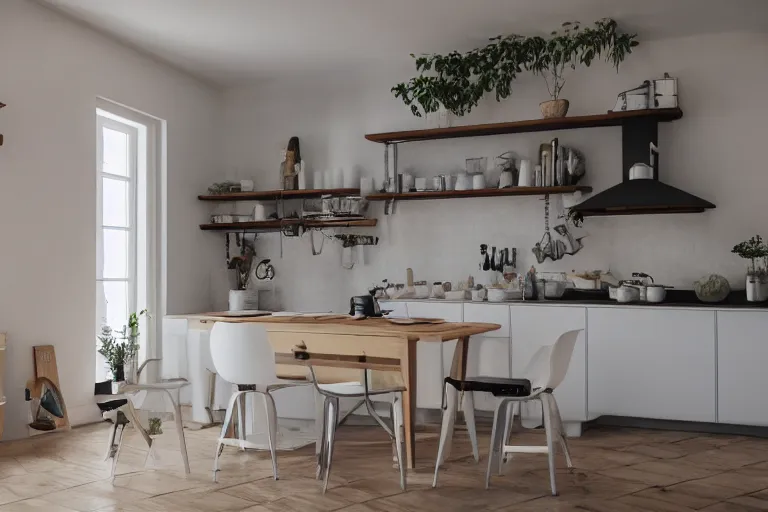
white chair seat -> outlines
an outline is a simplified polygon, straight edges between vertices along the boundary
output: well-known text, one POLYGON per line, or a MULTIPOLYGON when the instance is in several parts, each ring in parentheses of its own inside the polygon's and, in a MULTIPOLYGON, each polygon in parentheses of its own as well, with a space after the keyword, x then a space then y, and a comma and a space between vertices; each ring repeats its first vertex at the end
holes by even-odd
MULTIPOLYGON (((364 397, 366 394, 364 385, 359 382, 341 382, 343 383, 323 384, 318 384, 317 387, 321 392, 342 397, 348 397, 357 398, 364 397)), ((403 391, 403 388, 394 388, 390 389, 374 390, 369 389, 367 395, 369 396, 373 396, 403 391)))

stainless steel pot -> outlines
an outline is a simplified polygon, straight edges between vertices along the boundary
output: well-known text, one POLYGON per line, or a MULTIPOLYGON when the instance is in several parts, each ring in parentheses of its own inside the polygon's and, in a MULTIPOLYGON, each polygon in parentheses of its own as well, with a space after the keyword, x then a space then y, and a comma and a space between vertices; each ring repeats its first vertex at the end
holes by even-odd
POLYGON ((646 285, 646 298, 647 302, 652 303, 659 303, 663 302, 666 297, 666 290, 671 287, 663 285, 656 284, 646 285))

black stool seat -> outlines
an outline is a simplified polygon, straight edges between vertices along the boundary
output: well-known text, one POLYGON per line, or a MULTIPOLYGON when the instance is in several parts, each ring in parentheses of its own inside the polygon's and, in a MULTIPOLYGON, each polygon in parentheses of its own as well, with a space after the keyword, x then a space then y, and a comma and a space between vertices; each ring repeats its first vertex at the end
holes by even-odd
POLYGON ((471 391, 488 392, 495 396, 510 397, 522 397, 529 396, 532 390, 530 381, 527 379, 521 379, 490 377, 474 377, 470 379, 462 380, 446 377, 444 383, 449 384, 459 391, 471 391))

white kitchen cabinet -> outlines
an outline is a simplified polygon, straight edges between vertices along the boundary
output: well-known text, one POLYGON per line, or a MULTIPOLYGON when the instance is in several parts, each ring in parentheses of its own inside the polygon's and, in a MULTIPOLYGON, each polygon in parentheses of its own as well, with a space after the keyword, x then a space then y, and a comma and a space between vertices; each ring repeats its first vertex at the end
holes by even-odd
MULTIPOLYGON (((565 306, 549 306, 539 303, 530 305, 514 305, 510 306, 511 358, 511 374, 513 378, 524 377, 524 371, 533 356, 540 347, 554 344, 563 333, 571 330, 586 329, 586 308, 565 306)), ((586 337, 583 331, 578 338, 565 379, 554 392, 564 422, 586 422, 587 403, 586 388, 586 337)), ((533 421, 541 417, 540 405, 535 402, 524 406, 523 417, 533 421)))
POLYGON ((391 311, 391 315, 397 317, 408 317, 408 311, 406 302, 398 301, 379 301, 379 306, 382 311, 391 311))
POLYGON ((717 311, 718 391, 718 422, 723 423, 768 426, 768 409, 765 405, 765 395, 768 388, 768 372, 765 365, 768 360, 768 313, 759 311, 717 311))
MULTIPOLYGON (((509 305, 496 305, 480 303, 465 303, 464 308, 464 322, 471 322, 495 323, 502 326, 499 330, 489 332, 479 336, 471 337, 469 345, 467 367, 467 377, 478 376, 510 377, 510 372, 509 305)), ((490 411, 495 411, 496 399, 491 394, 478 392, 474 394, 475 409, 490 411)))
MULTIPOLYGON (((441 408, 443 380, 450 372, 456 341, 442 343, 436 342, 417 342, 417 408, 437 409, 441 408)), ((421 302, 416 301, 407 303, 408 317, 440 318, 450 322, 461 322, 463 318, 462 303, 421 302)))
POLYGON ((716 422, 715 312, 678 309, 605 307, 588 309, 589 341, 588 361, 589 373, 588 385, 590 418, 602 415, 610 415, 671 420, 716 422))
POLYGON ((464 303, 463 322, 492 323, 498 324, 501 326, 498 330, 485 333, 483 336, 497 338, 509 338, 510 334, 510 314, 509 305, 492 304, 484 303, 464 303))

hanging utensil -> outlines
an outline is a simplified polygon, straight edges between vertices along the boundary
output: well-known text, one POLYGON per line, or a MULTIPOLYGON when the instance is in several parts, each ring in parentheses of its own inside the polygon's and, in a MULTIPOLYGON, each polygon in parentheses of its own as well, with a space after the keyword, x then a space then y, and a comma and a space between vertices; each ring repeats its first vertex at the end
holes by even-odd
POLYGON ((492 271, 497 271, 498 268, 496 262, 496 248, 494 245, 492 248, 492 253, 490 267, 492 271))
POLYGON ((580 251, 583 247, 583 243, 581 242, 581 238, 576 239, 568 229, 567 224, 560 224, 562 225, 555 226, 554 229, 558 234, 567 238, 570 246, 570 250, 566 250, 565 254, 570 255, 574 255, 580 251))
POLYGON ((548 257, 554 261, 557 259, 554 256, 554 249, 551 236, 549 224, 549 220, 550 198, 548 193, 544 198, 545 206, 544 211, 545 231, 540 242, 537 243, 532 250, 537 259, 538 263, 543 263, 548 257))
POLYGON ((485 251, 485 256, 482 268, 483 271, 486 271, 490 270, 490 259, 487 250, 487 245, 485 251))

